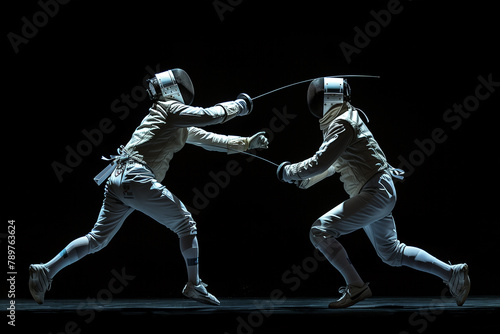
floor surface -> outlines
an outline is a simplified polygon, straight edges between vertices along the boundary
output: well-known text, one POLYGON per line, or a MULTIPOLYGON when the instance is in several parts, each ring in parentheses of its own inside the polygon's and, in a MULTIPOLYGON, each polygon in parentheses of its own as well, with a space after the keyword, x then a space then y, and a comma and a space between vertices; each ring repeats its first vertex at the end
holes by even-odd
MULTIPOLYGON (((374 331, 378 333, 468 333, 500 333, 500 296, 471 296, 463 306, 458 307, 450 297, 400 297, 370 298, 348 309, 336 310, 328 309, 327 306, 331 299, 318 298, 286 298, 278 294, 266 299, 221 299, 221 306, 216 307, 202 304, 186 299, 115 299, 106 301, 104 297, 100 300, 48 300, 41 306, 30 300, 15 300, 15 326, 8 325, 9 331, 33 330, 37 333, 135 333, 139 332, 170 333, 219 333, 223 334, 284 333, 368 333, 374 331)), ((4 322, 10 322, 12 312, 5 307, 2 308, 4 322)), ((2 305, 9 307, 9 300, 2 300, 2 305)))

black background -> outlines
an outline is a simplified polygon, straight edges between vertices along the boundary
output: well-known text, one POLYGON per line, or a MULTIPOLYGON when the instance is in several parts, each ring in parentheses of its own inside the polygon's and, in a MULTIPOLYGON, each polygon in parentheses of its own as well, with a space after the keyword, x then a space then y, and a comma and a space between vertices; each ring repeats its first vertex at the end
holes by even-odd
MULTIPOLYGON (((2 248, 6 254, 7 221, 14 218, 16 229, 17 298, 28 297, 28 264, 47 262, 72 240, 91 231, 103 199, 103 187, 97 187, 92 179, 106 164, 99 157, 116 153, 117 146, 125 144, 149 108, 148 99, 133 100, 128 115, 112 107, 125 106, 122 94, 138 93, 149 68, 165 70, 179 66, 188 72, 196 88, 194 105, 206 107, 235 98, 242 91, 254 96, 289 83, 325 75, 344 74, 375 74, 381 79, 350 79, 354 105, 364 110, 370 118, 369 126, 393 165, 420 154, 418 165, 404 183, 398 183, 398 202, 394 212, 401 241, 422 248, 444 261, 469 263, 473 294, 498 294, 500 290, 492 281, 498 255, 498 217, 493 215, 497 201, 497 154, 493 147, 496 138, 499 87, 454 129, 443 118, 446 110, 474 95, 480 76, 500 82, 495 2, 453 2, 438 5, 434 2, 401 0, 399 11, 384 28, 377 24, 372 13, 387 9, 388 1, 311 1, 293 2, 232 1, 231 10, 218 14, 213 1, 70 2, 61 6, 16 53, 8 38, 8 33, 22 34, 23 16, 33 23, 33 17, 42 7, 33 0, 5 10, 3 110, 3 209, 2 248), (103 118, 112 120, 113 131, 102 136, 71 172, 63 174, 61 183, 53 169, 53 162, 65 163, 68 146, 74 149, 86 138, 82 131, 96 129, 103 118), (339 46, 343 42, 355 46, 356 30, 379 26, 379 30, 372 30, 370 40, 347 60, 339 46), (442 128, 447 138, 424 154, 415 141, 429 141, 434 128, 442 128)), ((316 218, 348 197, 336 175, 306 191, 277 181, 274 167, 258 160, 248 161, 247 156, 209 152, 188 145, 175 156, 163 183, 187 205, 196 209, 195 189, 213 191, 205 208, 193 211, 199 230, 201 278, 210 285, 210 291, 218 297, 268 296, 273 289, 281 289, 288 296, 337 296, 337 289, 344 281, 328 263, 309 261, 314 253, 308 237, 309 228, 316 218), (239 164, 239 173, 217 189, 211 174, 225 170, 228 162, 239 164), (296 290, 283 278, 293 266, 311 266, 296 290)), ((140 212, 131 215, 109 246, 60 272, 46 298, 91 298, 109 283, 113 269, 135 276, 119 298, 180 297, 186 274, 176 235, 140 212)), ((273 134, 270 149, 257 153, 277 163, 285 160, 299 161, 312 155, 322 142, 317 122, 306 109, 306 85, 299 85, 255 101, 252 115, 206 129, 223 134, 251 135, 261 129, 285 124, 276 121, 276 111, 296 116, 273 134)), ((392 268, 381 262, 363 232, 359 231, 340 239, 364 280, 371 282, 372 291, 379 296, 438 296, 444 286, 438 278, 406 268, 392 268)))

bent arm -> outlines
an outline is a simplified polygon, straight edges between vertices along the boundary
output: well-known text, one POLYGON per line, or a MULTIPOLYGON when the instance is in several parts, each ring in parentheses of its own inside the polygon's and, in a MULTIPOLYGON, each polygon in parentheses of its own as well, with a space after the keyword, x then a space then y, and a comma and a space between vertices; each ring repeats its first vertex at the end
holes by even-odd
MULTIPOLYGON (((326 172, 345 150, 352 140, 354 136, 354 130, 347 122, 334 122, 329 128, 323 143, 315 154, 311 157, 301 162, 300 162, 286 166, 284 172, 284 181, 303 180, 314 177, 326 172)), ((329 176, 327 172, 322 179, 329 176)))
POLYGON ((307 189, 320 182, 326 178, 329 177, 335 173, 335 169, 332 165, 327 170, 319 174, 301 181, 297 181, 297 186, 301 189, 307 189))

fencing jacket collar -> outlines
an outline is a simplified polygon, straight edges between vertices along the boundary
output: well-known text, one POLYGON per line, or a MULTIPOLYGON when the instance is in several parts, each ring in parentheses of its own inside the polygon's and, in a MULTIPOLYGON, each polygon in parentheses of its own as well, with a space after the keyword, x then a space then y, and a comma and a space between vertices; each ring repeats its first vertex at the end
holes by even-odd
POLYGON ((340 115, 352 108, 352 106, 347 102, 346 102, 341 105, 337 105, 332 108, 319 120, 320 128, 322 131, 328 128, 332 121, 340 115))

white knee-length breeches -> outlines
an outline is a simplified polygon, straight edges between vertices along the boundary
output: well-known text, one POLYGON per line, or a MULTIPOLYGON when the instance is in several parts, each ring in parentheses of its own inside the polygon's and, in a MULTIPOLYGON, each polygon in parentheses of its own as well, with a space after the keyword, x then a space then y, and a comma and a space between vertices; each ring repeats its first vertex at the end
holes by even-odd
POLYGON ((368 237, 375 249, 379 257, 386 263, 392 266, 401 266, 403 251, 406 245, 398 240, 395 222, 392 215, 392 211, 396 203, 397 196, 392 177, 386 173, 378 173, 367 182, 362 189, 359 194, 345 201, 328 212, 315 221, 311 228, 311 241, 316 246, 321 237, 333 237, 337 238, 341 236, 363 228, 368 237))
POLYGON ((122 166, 117 167, 108 180, 106 185, 104 201, 96 223, 91 231, 87 236, 90 241, 90 252, 95 252, 105 247, 121 227, 125 219, 135 210, 141 211, 167 227, 180 236, 197 234, 196 223, 182 202, 163 185, 157 181, 154 175, 148 167, 130 160, 122 166))

